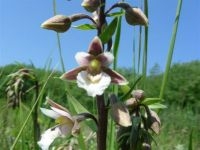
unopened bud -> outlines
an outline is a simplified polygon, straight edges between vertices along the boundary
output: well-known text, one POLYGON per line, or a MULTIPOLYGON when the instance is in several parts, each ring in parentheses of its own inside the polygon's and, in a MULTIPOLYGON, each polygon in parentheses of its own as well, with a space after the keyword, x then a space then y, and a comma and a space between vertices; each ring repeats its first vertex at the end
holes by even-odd
POLYGON ((130 115, 128 110, 124 104, 119 102, 115 103, 111 106, 111 116, 114 121, 121 126, 126 127, 131 126, 132 124, 130 115))
POLYGON ((134 90, 133 92, 132 90, 132 95, 135 99, 143 101, 141 100, 144 100, 145 96, 145 95, 143 90, 134 90))
POLYGON ((61 15, 57 15, 47 20, 43 23, 42 23, 41 27, 46 29, 53 30, 57 32, 63 32, 67 31, 70 27, 71 25, 71 21, 69 17, 61 15))
POLYGON ((127 7, 129 8, 125 9, 125 17, 128 24, 133 25, 141 25, 148 26, 148 20, 147 18, 140 8, 135 8, 127 7))
POLYGON ((82 4, 80 5, 83 7, 88 11, 90 12, 94 12, 96 9, 97 11, 97 9, 100 5, 100 1, 98 0, 83 0, 82 4))
POLYGON ((125 105, 126 105, 128 109, 133 109, 137 107, 138 106, 138 102, 135 98, 131 98, 125 101, 125 105))

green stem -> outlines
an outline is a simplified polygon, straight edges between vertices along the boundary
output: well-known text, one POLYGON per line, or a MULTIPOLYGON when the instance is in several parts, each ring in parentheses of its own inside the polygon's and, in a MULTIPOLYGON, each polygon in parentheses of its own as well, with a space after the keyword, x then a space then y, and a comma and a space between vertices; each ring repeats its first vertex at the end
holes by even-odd
MULTIPOLYGON (((143 77, 143 90, 145 87, 145 85, 147 73, 147 63, 148 49, 148 27, 145 27, 144 31, 145 33, 144 45, 143 58, 143 67, 142 71, 143 77)), ((146 0, 144 2, 144 8, 145 14, 147 17, 148 19, 148 1, 146 0)))
MULTIPOLYGON (((58 48, 59 54, 61 66, 62 68, 62 72, 65 72, 65 68, 64 61, 62 55, 62 51, 61 46, 60 37, 59 33, 56 33, 58 48)), ((53 0, 53 9, 54 15, 58 14, 56 12, 56 0, 53 0)))
POLYGON ((179 20, 181 9, 182 4, 182 0, 179 0, 178 3, 176 13, 175 21, 174 23, 172 35, 170 45, 168 52, 167 65, 166 63, 165 72, 163 77, 162 86, 161 84, 160 96, 158 96, 162 99, 164 95, 164 93, 166 86, 169 73, 172 60, 174 48, 176 38, 178 27, 179 20))
MULTIPOLYGON (((40 127, 38 121, 38 101, 35 107, 34 106, 33 117, 33 123, 34 137, 34 143, 35 149, 38 149, 37 141, 39 140, 40 136, 40 127)), ((38 81, 35 81, 35 100, 37 100, 39 93, 39 85, 38 81)))

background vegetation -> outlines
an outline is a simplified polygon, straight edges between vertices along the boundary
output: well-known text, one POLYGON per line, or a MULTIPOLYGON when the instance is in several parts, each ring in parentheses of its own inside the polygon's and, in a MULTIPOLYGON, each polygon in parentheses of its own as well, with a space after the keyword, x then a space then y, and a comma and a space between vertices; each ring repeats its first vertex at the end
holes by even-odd
MULTIPOLYGON (((178 64, 174 64, 171 69, 164 97, 165 101, 162 102, 167 105, 167 109, 162 110, 159 114, 162 123, 161 134, 155 137, 158 145, 154 144, 154 149, 165 150, 183 150, 188 149, 190 134, 193 133, 192 136, 193 149, 199 150, 200 144, 199 138, 200 136, 200 91, 200 61, 193 61, 193 62, 178 64)), ((33 93, 29 92, 22 100, 19 107, 8 107, 8 102, 6 98, 6 92, 7 81, 9 80, 8 75, 15 72, 19 69, 25 67, 33 70, 34 73, 39 81, 40 90, 53 70, 49 69, 43 69, 33 68, 35 66, 19 64, 12 64, 0 68, 0 139, 1 149, 9 149, 17 135, 21 126, 32 106, 34 102, 33 93)), ((42 94, 40 104, 45 107, 45 97, 48 96, 53 99, 55 99, 58 103, 66 105, 67 95, 65 89, 65 83, 58 78, 62 73, 58 71, 55 71, 48 81, 44 91, 42 94)), ((162 77, 163 76, 158 64, 154 64, 156 65, 151 69, 150 73, 147 77, 145 90, 147 97, 157 97, 159 94, 161 85, 162 77)), ((33 124, 31 118, 25 129, 19 142, 18 141, 17 149, 32 149, 34 145, 33 132, 33 124)), ((76 99, 92 112, 94 111, 92 106, 91 99, 85 96, 85 91, 80 89, 73 83, 68 83, 68 87, 76 99), (84 97, 84 101, 80 100, 84 97)), ((53 120, 47 119, 44 115, 40 114, 38 120, 42 131, 49 127, 53 120)), ((131 69, 127 68, 120 68, 120 72, 126 76, 129 81, 134 80, 135 76, 130 73, 131 69)))

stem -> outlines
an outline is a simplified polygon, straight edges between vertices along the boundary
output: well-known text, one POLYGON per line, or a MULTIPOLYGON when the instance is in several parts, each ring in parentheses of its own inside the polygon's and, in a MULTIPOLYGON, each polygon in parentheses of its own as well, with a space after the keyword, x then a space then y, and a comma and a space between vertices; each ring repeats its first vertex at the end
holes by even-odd
MULTIPOLYGON (((40 127, 38 121, 38 103, 37 101, 35 108, 34 106, 33 117, 33 123, 34 137, 34 144, 36 150, 38 146, 37 143, 38 139, 39 141, 40 135, 40 127)), ((39 93, 39 86, 38 81, 35 81, 35 99, 36 97, 35 101, 37 100, 39 93)))
POLYGON ((97 101, 98 117, 98 121, 99 125, 98 123, 97 139, 97 150, 106 150, 106 145, 107 129, 107 123, 108 115, 107 117, 108 110, 106 108, 104 100, 104 96, 102 95, 96 97, 97 101))
MULTIPOLYGON (((59 52, 60 61, 62 69, 62 72, 65 72, 65 68, 64 61, 62 56, 62 52, 60 40, 60 36, 59 33, 56 33, 57 39, 58 48, 59 52)), ((56 14, 56 0, 53 0, 53 12, 55 16, 56 14)))
POLYGON ((80 13, 78 14, 74 14, 70 16, 71 21, 73 22, 83 19, 88 19, 96 25, 96 23, 93 19, 93 18, 88 15, 80 13))
POLYGON ((179 20, 181 9, 182 4, 182 0, 179 0, 178 3, 176 14, 175 21, 173 29, 173 31, 172 35, 169 49, 168 54, 167 62, 164 75, 163 77, 162 86, 161 84, 160 96, 158 96, 162 99, 164 95, 164 91, 166 87, 168 76, 169 73, 172 60, 172 59, 174 48, 176 37, 178 26, 179 20))
MULTIPOLYGON (((144 32, 145 36, 144 43, 143 60, 143 67, 142 71, 143 77, 143 89, 145 89, 145 85, 147 73, 147 62, 148 48, 148 27, 145 27, 144 31, 145 33, 144 32)), ((145 14, 147 17, 148 19, 148 1, 146 0, 144 2, 144 8, 145 14)))
POLYGON ((98 25, 98 33, 96 34, 100 35, 101 34, 103 25, 106 23, 105 16, 105 11, 104 13, 105 9, 105 0, 100 0, 100 4, 101 6, 99 10, 98 16, 99 20, 98 25))
MULTIPOLYGON (((105 105, 104 99, 104 95, 100 95, 102 96, 96 96, 97 103, 98 117, 98 123, 97 140, 97 150, 106 150, 106 146, 107 132, 108 115, 108 111, 105 105)), ((99 21, 97 25, 98 32, 97 30, 98 37, 102 32, 102 28, 105 23, 106 23, 105 12, 105 4, 106 0, 100 0, 100 6, 98 14, 99 21)))

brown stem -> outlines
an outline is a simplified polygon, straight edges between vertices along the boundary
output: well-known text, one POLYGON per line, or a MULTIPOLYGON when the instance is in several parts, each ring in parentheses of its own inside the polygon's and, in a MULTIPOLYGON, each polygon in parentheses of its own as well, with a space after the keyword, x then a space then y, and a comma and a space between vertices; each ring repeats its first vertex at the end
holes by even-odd
POLYGON ((98 115, 98 119, 99 125, 98 123, 97 139, 97 150, 106 150, 106 145, 107 129, 107 123, 108 115, 107 117, 108 112, 107 108, 106 108, 104 100, 104 96, 102 95, 96 97, 97 101, 98 115))
MULTIPOLYGON (((104 96, 105 95, 100 95, 102 96, 96 96, 97 103, 98 115, 98 123, 97 140, 97 150, 106 150, 106 146, 107 128, 108 116, 108 111, 105 105, 104 96)), ((97 26, 98 32, 97 30, 98 37, 102 32, 102 28, 105 23, 106 23, 105 14, 105 4, 106 0, 99 0, 100 2, 100 6, 101 6, 98 11, 98 15, 99 21, 97 25, 97 26)))
POLYGON ((105 1, 107 0, 100 0, 100 4, 101 6, 99 10, 98 16, 99 20, 98 25, 98 33, 96 34, 100 35, 101 34, 103 25, 106 23, 105 16, 105 1))

